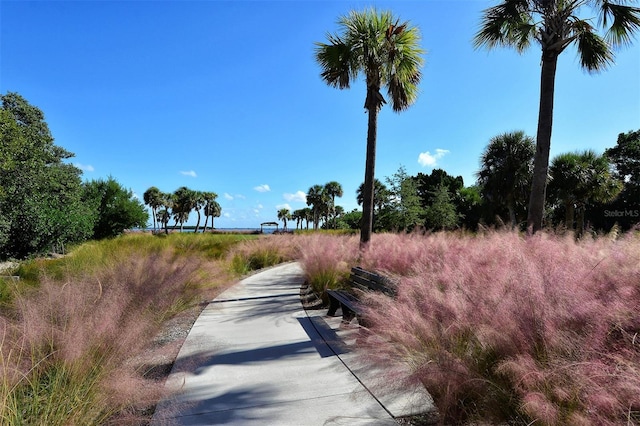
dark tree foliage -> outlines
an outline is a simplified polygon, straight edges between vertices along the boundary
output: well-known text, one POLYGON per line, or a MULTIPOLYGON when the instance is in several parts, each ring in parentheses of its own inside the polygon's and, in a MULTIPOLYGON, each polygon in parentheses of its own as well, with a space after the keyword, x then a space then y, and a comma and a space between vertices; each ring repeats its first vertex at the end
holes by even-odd
POLYGON ((595 205, 586 219, 596 227, 602 229, 610 229, 614 224, 618 224, 622 229, 626 230, 640 223, 640 130, 619 133, 616 146, 606 149, 605 154, 614 167, 617 178, 625 184, 617 199, 610 203, 595 205))
POLYGON ((79 169, 63 161, 74 155, 56 145, 41 110, 31 105, 18 93, 9 93, 0 96, 1 103, 0 116, 0 258, 14 257, 19 258, 51 250, 57 250, 67 243, 81 241, 91 236, 93 213, 81 201, 82 189, 79 169))
POLYGON ((93 229, 93 238, 100 239, 114 237, 121 234, 127 229, 145 227, 149 218, 146 209, 142 203, 134 197, 132 191, 124 189, 114 178, 110 177, 106 180, 95 180, 85 183, 84 201, 98 212, 93 229))

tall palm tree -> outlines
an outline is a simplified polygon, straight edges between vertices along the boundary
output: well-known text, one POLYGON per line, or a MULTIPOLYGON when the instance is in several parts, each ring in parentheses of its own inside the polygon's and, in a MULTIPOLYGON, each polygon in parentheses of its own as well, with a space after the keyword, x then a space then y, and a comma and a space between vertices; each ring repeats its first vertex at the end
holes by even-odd
POLYGON ((215 201, 218 195, 214 192, 204 192, 203 197, 205 202, 204 209, 205 221, 203 229, 203 232, 206 232, 208 220, 209 217, 212 217, 212 229, 213 227, 213 217, 220 217, 221 213, 221 206, 215 201))
POLYGON ((152 210, 153 222, 154 233, 156 232, 157 224, 157 218, 158 208, 162 206, 162 202, 161 191, 157 187, 153 186, 144 191, 143 198, 145 204, 149 206, 152 210))
POLYGON ((593 203, 606 203, 614 200, 622 189, 622 183, 612 173, 609 161, 606 156, 597 154, 591 150, 581 152, 563 154, 554 158, 550 167, 551 179, 549 185, 549 192, 551 197, 563 205, 565 209, 565 226, 569 229, 573 229, 574 218, 576 209, 578 214, 576 226, 578 235, 581 235, 585 228, 585 223, 584 219, 587 206, 593 203))
POLYGON ((558 56, 569 46, 575 43, 582 68, 590 72, 602 70, 613 63, 613 51, 617 46, 630 44, 633 35, 640 27, 640 8, 627 5, 635 0, 503 0, 497 5, 484 10, 480 31, 475 36, 475 47, 510 46, 521 52, 527 49, 535 40, 542 50, 540 89, 540 98, 533 177, 528 209, 527 227, 531 233, 542 228, 552 129, 555 78, 558 56), (597 24, 605 30, 604 35, 599 35, 590 17, 584 18, 583 6, 593 8, 598 15, 597 24))
POLYGON ((327 200, 327 197, 323 186, 317 184, 310 187, 306 195, 307 205, 311 207, 312 215, 313 213, 314 230, 318 230, 320 219, 320 215, 323 210, 323 204, 325 204, 327 200))
POLYGON ((198 233, 201 217, 200 211, 205 207, 206 203, 204 196, 204 192, 195 190, 196 191, 191 191, 191 204, 193 208, 197 214, 197 223, 195 228, 194 233, 198 233))
POLYGON ((368 126, 363 201, 363 216, 360 240, 360 245, 363 249, 370 241, 373 224, 373 201, 378 112, 386 102, 380 91, 382 87, 386 87, 392 109, 397 112, 403 111, 413 104, 417 98, 424 52, 419 45, 420 37, 417 29, 393 16, 391 12, 379 12, 372 8, 359 12, 353 11, 339 19, 340 33, 327 35, 328 43, 316 43, 316 59, 322 69, 321 77, 330 86, 342 89, 348 89, 353 81, 357 80, 360 75, 364 75, 367 89, 364 107, 368 113, 368 126))
POLYGON ((290 209, 286 208, 282 208, 278 211, 277 215, 278 219, 283 221, 283 230, 286 231, 287 229, 287 220, 291 219, 290 209))
POLYGON ((521 130, 502 134, 492 138, 481 157, 481 168, 477 173, 478 183, 482 188, 483 195, 492 202, 506 207, 509 213, 509 219, 513 229, 518 223, 516 215, 516 206, 524 203, 530 190, 533 167, 533 161, 535 153, 535 141, 521 130))
POLYGON ((158 213, 158 217, 160 222, 164 224, 165 233, 168 234, 168 224, 171 217, 171 211, 174 207, 173 198, 174 198, 172 193, 168 193, 160 192, 160 207, 164 207, 158 213))
POLYGON ((336 181, 332 181, 325 184, 324 188, 324 192, 330 197, 331 201, 331 211, 333 219, 333 227, 335 230, 336 224, 336 212, 335 197, 343 197, 343 189, 341 185, 336 181))
POLYGON ((195 191, 192 190, 184 186, 182 186, 175 191, 173 195, 173 217, 177 225, 180 222, 180 230, 182 233, 184 224, 188 220, 190 212, 195 208, 195 191))

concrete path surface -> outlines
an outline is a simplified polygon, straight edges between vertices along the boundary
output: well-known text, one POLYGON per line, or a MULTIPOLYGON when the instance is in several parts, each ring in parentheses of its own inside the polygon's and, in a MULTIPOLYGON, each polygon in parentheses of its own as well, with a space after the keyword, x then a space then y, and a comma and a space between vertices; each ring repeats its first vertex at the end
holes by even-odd
POLYGON ((386 392, 375 384, 383 376, 358 362, 358 354, 351 350, 357 329, 340 329, 340 318, 326 318, 326 310, 304 311, 300 299, 300 290, 303 279, 302 271, 298 263, 290 263, 265 270, 247 278, 223 293, 206 307, 194 324, 178 355, 167 383, 174 396, 158 404, 152 425, 396 425, 394 418, 423 412, 432 406, 430 395, 419 389, 386 392))

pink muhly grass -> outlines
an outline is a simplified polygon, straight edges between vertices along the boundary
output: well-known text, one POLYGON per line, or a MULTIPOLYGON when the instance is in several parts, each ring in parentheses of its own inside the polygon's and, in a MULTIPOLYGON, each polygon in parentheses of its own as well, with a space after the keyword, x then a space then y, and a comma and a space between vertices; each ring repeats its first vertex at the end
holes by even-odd
POLYGON ((372 324, 371 330, 389 344, 370 347, 380 359, 393 359, 410 367, 409 379, 419 379, 432 394, 444 421, 460 421, 469 416, 498 418, 523 417, 549 424, 565 424, 571 419, 589 419, 595 424, 615 423, 640 410, 638 381, 640 377, 637 367, 640 362, 640 325, 637 310, 640 305, 640 237, 629 235, 614 241, 610 239, 587 239, 576 243, 572 238, 543 234, 528 238, 512 232, 489 232, 478 237, 438 233, 424 236, 384 236, 381 252, 365 253, 368 263, 400 275, 397 300, 372 295, 368 301, 371 306, 367 314, 372 324), (384 257, 381 253, 399 253, 395 247, 407 247, 396 264, 392 256, 384 257))
POLYGON ((344 235, 336 236, 315 233, 301 236, 300 245, 301 249, 300 260, 307 281, 313 288, 316 293, 321 294, 328 288, 334 288, 348 277, 351 266, 355 266, 358 253, 358 244, 357 237, 344 235))
MULTIPOLYGON (((63 424, 81 424, 100 423, 119 415, 130 416, 142 407, 150 404, 149 399, 158 398, 160 384, 143 380, 139 366, 127 361, 139 354, 158 330, 161 323, 181 305, 189 303, 197 294, 205 279, 203 261, 195 256, 177 258, 169 250, 139 257, 125 254, 110 260, 111 266, 85 276, 72 277, 64 284, 45 277, 38 290, 16 300, 14 315, 1 321, 7 337, 0 346, 0 381, 16 382, 14 368, 18 367, 23 386, 34 386, 32 401, 48 401, 45 409, 36 407, 25 412, 23 421, 38 423, 42 420, 37 417, 41 411, 56 418, 63 424), (38 381, 56 379, 50 386, 36 386, 38 381), (18 352, 21 358, 16 361, 12 359, 18 352)), ((12 392, 21 392, 17 383, 12 392)))

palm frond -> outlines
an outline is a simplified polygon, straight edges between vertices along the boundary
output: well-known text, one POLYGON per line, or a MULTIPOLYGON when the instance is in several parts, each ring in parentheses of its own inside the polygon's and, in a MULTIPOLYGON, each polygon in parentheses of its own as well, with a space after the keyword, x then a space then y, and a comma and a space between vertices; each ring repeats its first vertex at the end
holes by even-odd
POLYGON ((321 67, 321 77, 329 86, 341 89, 349 88, 353 74, 351 63, 351 49, 342 40, 339 36, 330 34, 326 37, 330 40, 328 44, 322 43, 316 43, 316 59, 321 67))
POLYGON ((640 8, 629 6, 622 4, 616 4, 610 1, 602 1, 600 9, 600 20, 603 27, 608 27, 611 21, 611 26, 607 29, 606 40, 614 45, 629 45, 636 32, 640 30, 640 8))
POLYGON ((535 38, 537 28, 533 20, 532 12, 532 8, 528 0, 504 0, 503 2, 484 11, 480 30, 477 33, 474 38, 474 44, 475 48, 486 47, 490 49, 499 46, 513 46, 520 52, 525 50, 535 38))
POLYGON ((589 72, 595 72, 606 69, 614 60, 612 52, 604 38, 593 31, 584 30, 577 35, 577 49, 580 60, 581 66, 589 72))

